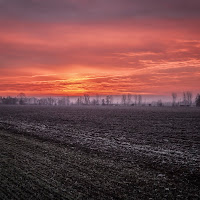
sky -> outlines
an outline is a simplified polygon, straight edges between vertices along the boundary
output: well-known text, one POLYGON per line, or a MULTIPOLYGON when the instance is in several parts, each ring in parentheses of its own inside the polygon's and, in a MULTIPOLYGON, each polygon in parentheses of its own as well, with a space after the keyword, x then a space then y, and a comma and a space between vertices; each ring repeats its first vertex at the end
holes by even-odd
POLYGON ((87 94, 93 95, 98 94, 104 94, 119 95, 123 94, 160 95, 169 95, 173 92, 191 91, 197 94, 200 90, 200 0, 194 0, 95 0, 0 0, 0 95, 16 95, 22 92, 28 95, 42 95, 61 96, 68 95, 73 96, 87 94))

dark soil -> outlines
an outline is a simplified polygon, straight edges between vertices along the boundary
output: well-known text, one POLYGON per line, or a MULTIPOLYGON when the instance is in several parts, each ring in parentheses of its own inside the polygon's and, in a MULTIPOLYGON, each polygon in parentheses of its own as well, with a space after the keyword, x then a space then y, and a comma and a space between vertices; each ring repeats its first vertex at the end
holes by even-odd
POLYGON ((20 106, 0 106, 0 199, 73 199, 179 199, 200 199, 200 110, 196 108, 150 108, 142 107, 138 108, 128 107, 60 107, 20 106))

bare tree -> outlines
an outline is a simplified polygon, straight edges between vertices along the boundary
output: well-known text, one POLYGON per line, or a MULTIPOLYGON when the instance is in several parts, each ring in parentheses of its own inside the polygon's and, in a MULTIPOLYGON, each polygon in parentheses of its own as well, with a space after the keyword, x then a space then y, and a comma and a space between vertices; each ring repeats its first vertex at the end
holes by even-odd
POLYGON ((110 95, 110 105, 113 105, 113 97, 114 96, 110 95))
POLYGON ((173 91, 172 95, 173 103, 172 101, 172 106, 175 106, 176 105, 177 93, 174 93, 173 91))
POLYGON ((137 105, 138 95, 134 95, 135 105, 137 105))
POLYGON ((54 103, 54 99, 52 97, 48 97, 50 98, 47 98, 48 105, 52 106, 54 103))
POLYGON ((85 105, 89 105, 90 103, 90 96, 88 94, 84 94, 84 103, 85 105))
POLYGON ((109 99, 109 95, 107 95, 105 101, 106 105, 109 105, 110 101, 109 99))
POLYGON ((22 105, 26 103, 26 95, 23 93, 21 93, 17 95, 17 97, 19 100, 19 104, 22 105))
POLYGON ((58 105, 61 106, 66 106, 66 101, 65 97, 61 97, 63 98, 59 98, 58 101, 58 105))
POLYGON ((187 92, 183 92, 183 104, 186 105, 187 104, 186 93, 187 92))
POLYGON ((133 95, 129 94, 127 96, 127 104, 130 105, 131 104, 132 96, 133 95))
POLYGON ((102 99, 102 104, 104 107, 105 103, 105 99, 102 99))
POLYGON ((190 106, 192 105, 192 92, 188 91, 186 93, 186 97, 187 101, 190 106))
POLYGON ((88 94, 84 94, 83 99, 83 104, 88 105, 89 105, 90 101, 90 96, 88 94))
POLYGON ((78 105, 82 105, 83 103, 83 97, 81 96, 77 98, 77 100, 76 104, 78 105))
POLYGON ((138 104, 141 105, 142 103, 142 96, 140 95, 138 95, 138 104))
POLYGON ((16 96, 19 98, 26 98, 26 97, 25 93, 20 93, 16 96))
POLYGON ((200 107, 200 94, 197 94, 195 101, 197 107, 200 107))
POLYGON ((123 105, 126 105, 126 100, 127 102, 126 97, 126 95, 122 95, 122 100, 121 101, 123 105))
POLYGON ((157 101, 157 106, 161 106, 159 107, 163 106, 162 100, 161 99, 157 101))
POLYGON ((187 104, 187 106, 191 106, 192 104, 192 92, 188 91, 187 92, 183 92, 183 103, 186 107, 187 104))
POLYGON ((107 105, 111 105, 113 102, 113 97, 111 95, 107 95, 106 97, 106 101, 105 99, 107 105))
POLYGON ((100 97, 97 93, 96 95, 96 105, 99 105, 100 103, 100 97))
POLYGON ((96 97, 92 99, 91 104, 94 105, 99 105, 100 104, 100 100, 99 95, 96 95, 96 97))
POLYGON ((67 107, 68 106, 70 105, 70 97, 68 95, 65 99, 67 107))

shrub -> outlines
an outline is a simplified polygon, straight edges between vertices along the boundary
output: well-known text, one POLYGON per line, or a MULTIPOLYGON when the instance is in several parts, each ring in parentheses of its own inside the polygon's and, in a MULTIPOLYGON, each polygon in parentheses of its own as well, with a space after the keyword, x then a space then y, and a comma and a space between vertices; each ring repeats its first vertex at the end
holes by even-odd
POLYGON ((196 106, 200 107, 200 94, 197 94, 195 102, 196 104, 196 106))

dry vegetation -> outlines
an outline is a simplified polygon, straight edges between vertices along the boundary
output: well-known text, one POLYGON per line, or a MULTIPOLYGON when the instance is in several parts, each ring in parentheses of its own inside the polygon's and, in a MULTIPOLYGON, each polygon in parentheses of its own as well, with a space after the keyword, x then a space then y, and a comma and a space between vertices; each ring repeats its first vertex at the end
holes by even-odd
POLYGON ((108 107, 62 107, 18 106, 0 106, 0 199, 124 199, 199 199, 200 165, 200 110, 196 108, 152 108, 108 107))

